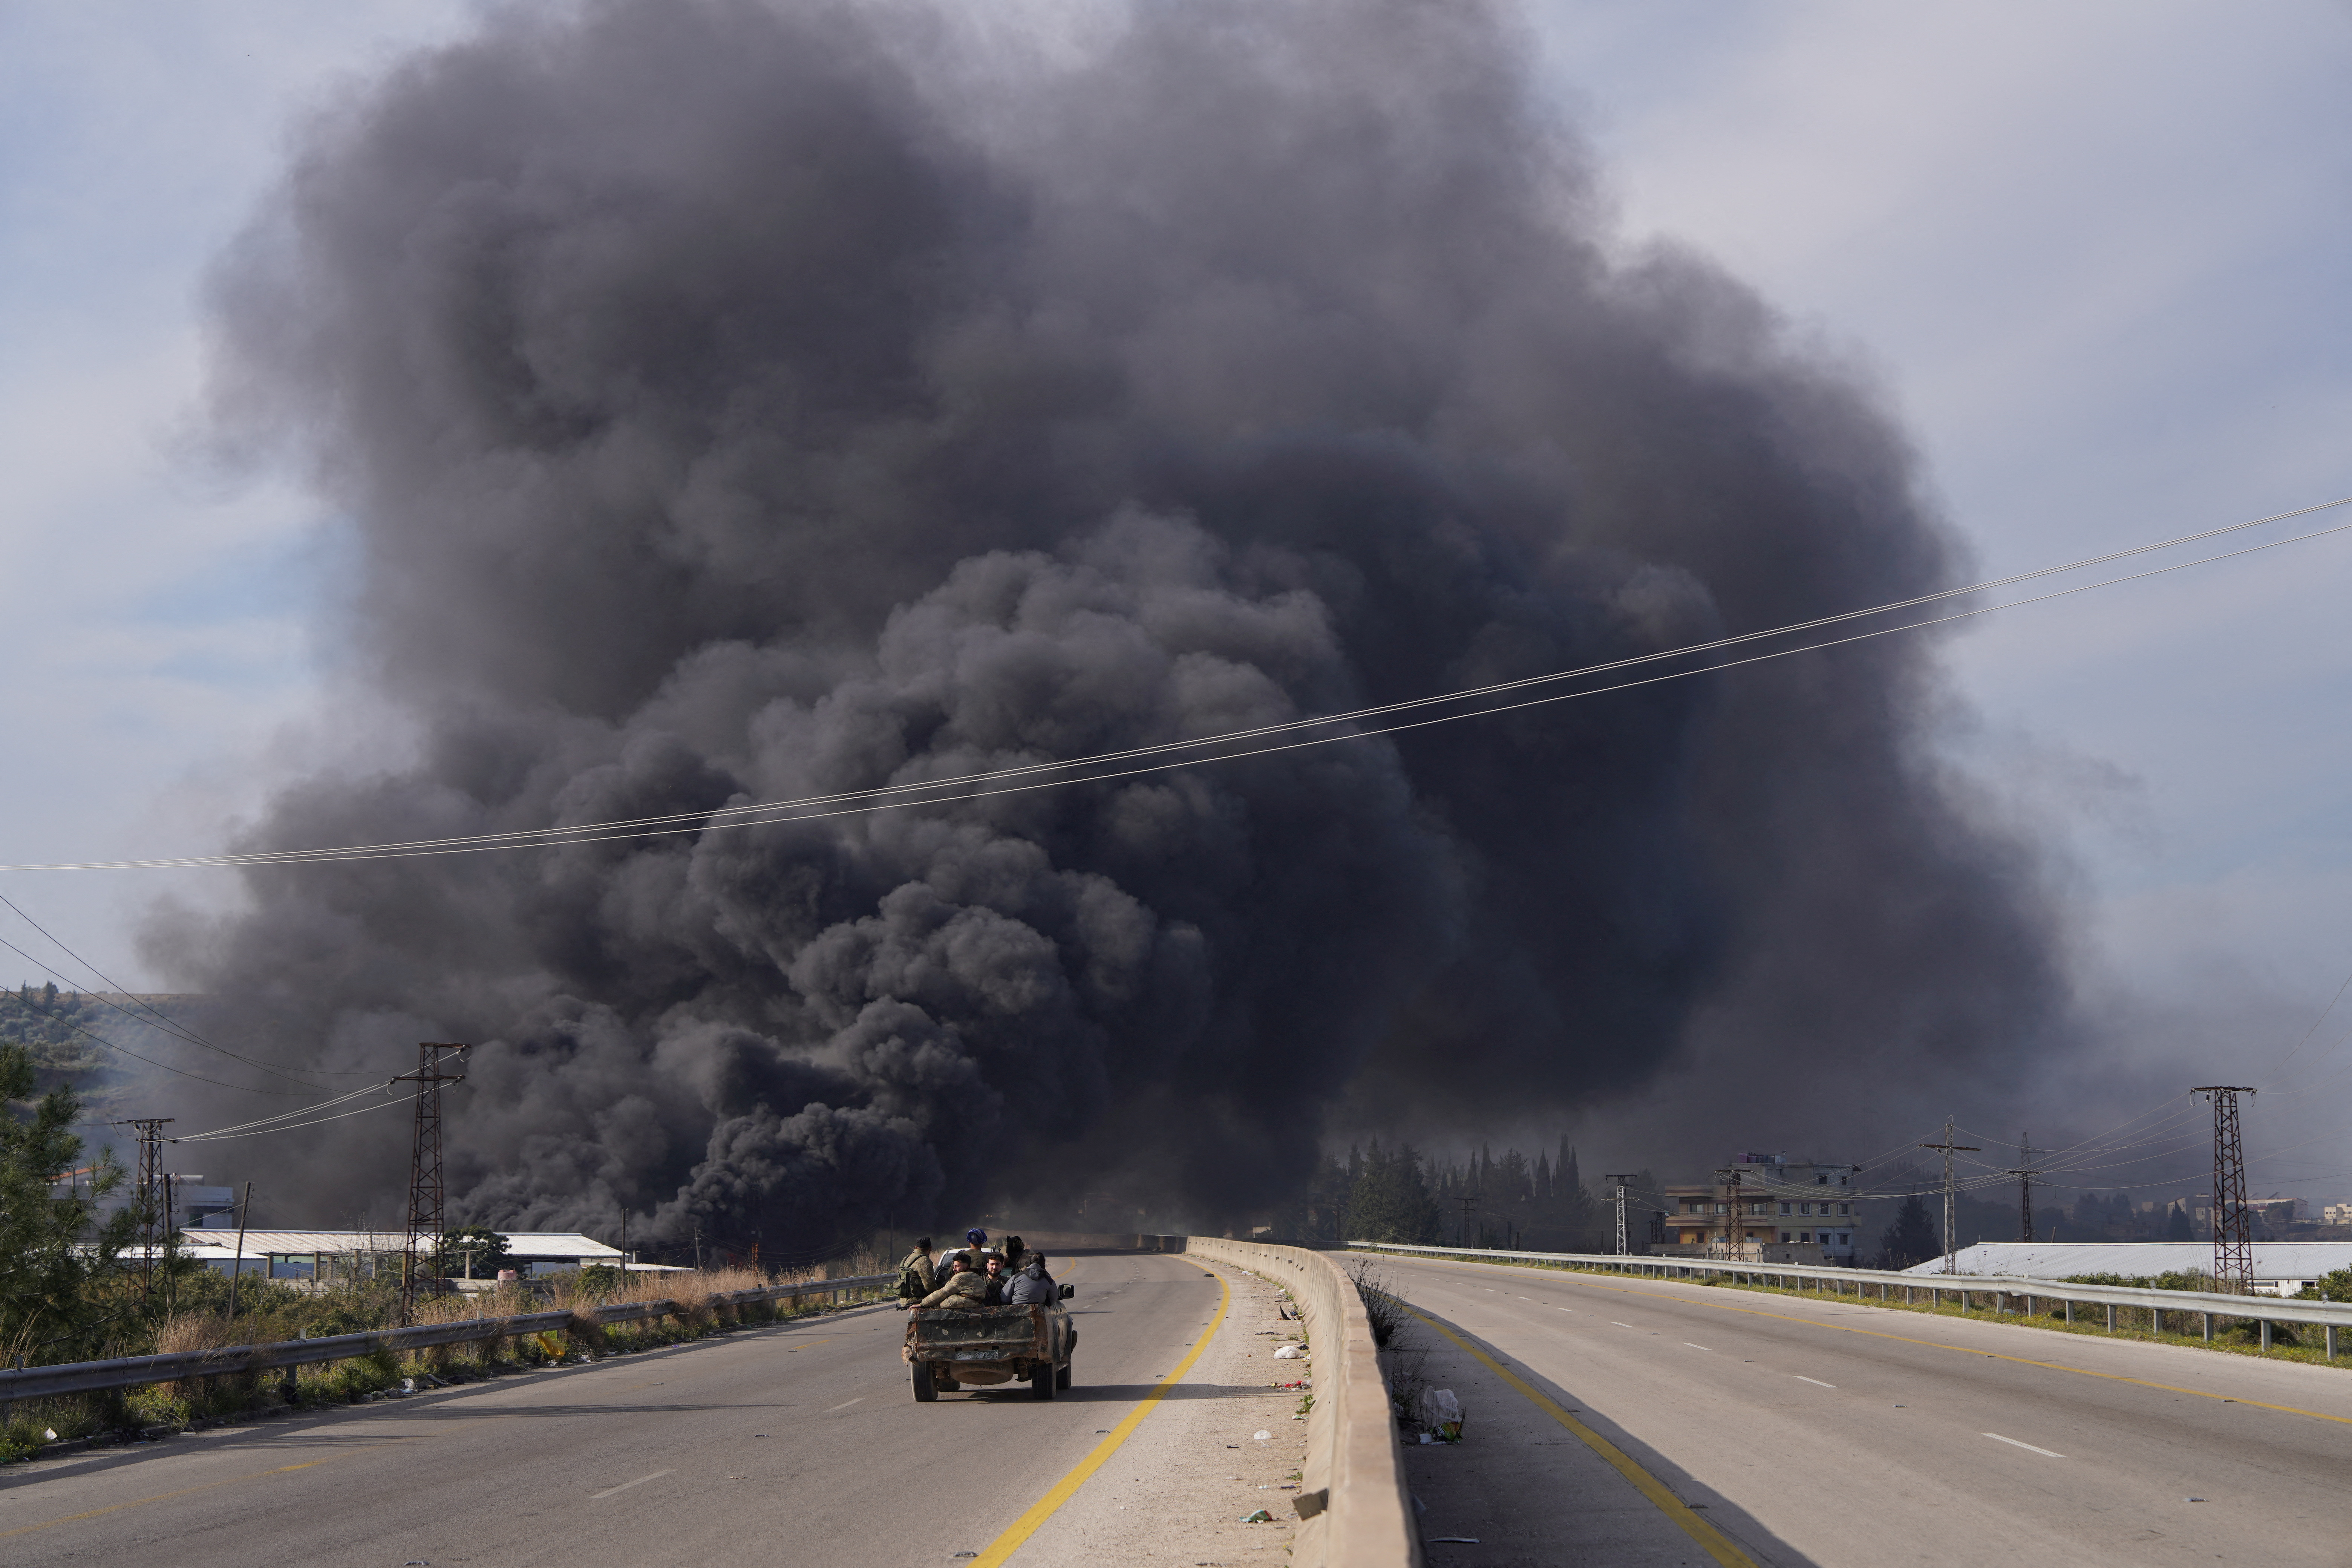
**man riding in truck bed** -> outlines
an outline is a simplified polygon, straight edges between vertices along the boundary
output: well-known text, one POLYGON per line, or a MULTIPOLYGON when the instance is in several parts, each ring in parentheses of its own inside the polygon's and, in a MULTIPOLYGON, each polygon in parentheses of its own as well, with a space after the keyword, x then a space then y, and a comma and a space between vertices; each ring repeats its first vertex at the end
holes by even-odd
POLYGON ((946 1306, 955 1308, 975 1308, 990 1304, 991 1282, 985 1275, 972 1269, 968 1253, 960 1252, 951 1256, 951 1274, 946 1281, 917 1303, 918 1308, 946 1306))
POLYGON ((1005 1303, 1011 1305, 1047 1304, 1059 1300, 1058 1286, 1046 1270, 1046 1258, 1041 1253, 1031 1251, 1025 1254, 1024 1268, 1007 1282, 1003 1298, 1005 1303))
POLYGON ((898 1292, 903 1302, 919 1299, 938 1288, 940 1281, 931 1256, 932 1238, 926 1237, 919 1239, 914 1248, 899 1266, 900 1276, 898 1292))

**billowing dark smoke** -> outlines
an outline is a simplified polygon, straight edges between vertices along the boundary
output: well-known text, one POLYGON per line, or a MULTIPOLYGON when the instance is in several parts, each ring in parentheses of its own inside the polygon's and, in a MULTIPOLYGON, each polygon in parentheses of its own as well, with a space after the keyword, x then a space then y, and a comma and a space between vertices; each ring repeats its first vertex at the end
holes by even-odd
MULTIPOLYGON (((1042 42, 902 6, 620 0, 556 16, 517 6, 330 115, 220 278, 226 428, 302 453, 353 532, 357 567, 331 624, 350 679, 415 729, 414 763, 377 775, 330 773, 277 800, 243 846, 307 846, 515 829, 704 809, 1108 750, 1492 681, 1918 594, 1954 580, 1954 543, 1921 504, 1912 453, 1850 378, 1788 347, 1750 294, 1687 257, 1613 257, 1581 156, 1536 107, 1511 26, 1459 0, 1145 5, 1113 35, 1042 42)), ((236 1013, 242 1038, 337 1069, 403 1063, 421 1038, 481 1043, 451 1121, 452 1182, 470 1215, 510 1225, 638 1225, 807 1241, 1015 1193, 1146 1181, 1165 1217, 1229 1215, 1295 1181, 1334 1115, 1418 1123, 1576 1106, 1641 1084, 1684 1050, 1695 1016, 1794 1069, 1818 1056, 1916 1084, 1980 1072, 2035 1043, 2058 996, 2033 858, 1964 807, 1927 751, 1939 695, 1923 644, 1895 639, 1617 695, 1388 737, 976 803, 553 849, 254 872, 244 918, 158 922, 156 953, 236 1013)), ((255 1154, 321 1221, 383 1207, 407 1135, 387 1115, 255 1154)))

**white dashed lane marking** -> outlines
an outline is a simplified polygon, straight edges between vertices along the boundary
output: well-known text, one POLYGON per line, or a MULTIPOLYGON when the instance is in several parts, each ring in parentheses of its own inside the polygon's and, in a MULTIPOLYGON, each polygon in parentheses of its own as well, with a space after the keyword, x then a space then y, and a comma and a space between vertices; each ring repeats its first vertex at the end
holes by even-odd
POLYGON ((666 1469, 591 1494, 590 1500, 596 1500, 676 1472, 672 1469, 666 1469))

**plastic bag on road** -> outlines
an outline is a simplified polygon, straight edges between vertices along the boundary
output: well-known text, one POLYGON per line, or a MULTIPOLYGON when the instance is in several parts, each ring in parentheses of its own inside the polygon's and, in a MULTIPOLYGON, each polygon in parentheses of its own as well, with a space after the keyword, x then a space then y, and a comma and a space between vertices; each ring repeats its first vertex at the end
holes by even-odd
POLYGON ((1278 1348, 1274 1353, 1275 1359, 1302 1359, 1306 1353, 1303 1349, 1296 1345, 1285 1345, 1278 1348))
POLYGON ((1442 1441, 1457 1442, 1461 1440, 1464 1411, 1456 1396, 1452 1390, 1432 1389, 1423 1391, 1420 1396, 1418 1415, 1422 1426, 1442 1441))

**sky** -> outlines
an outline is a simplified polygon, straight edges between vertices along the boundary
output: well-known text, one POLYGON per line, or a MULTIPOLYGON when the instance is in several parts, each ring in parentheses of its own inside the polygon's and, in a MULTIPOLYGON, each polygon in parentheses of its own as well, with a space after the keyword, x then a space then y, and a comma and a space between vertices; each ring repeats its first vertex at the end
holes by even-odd
MULTIPOLYGON (((1529 5, 1540 68, 1564 115, 1596 150, 1628 253, 1667 243, 1713 257, 1882 387, 1919 446, 1944 510, 1991 577, 2352 494, 2352 4, 2291 0, 2259 8, 2077 0, 1952 8, 1715 0, 1529 5)), ((0 640, 16 731, 0 822, 0 864, 199 852, 327 744, 337 521, 278 479, 222 470, 193 441, 205 268, 268 187, 302 119, 404 50, 463 28, 467 5, 218 0, 201 8, 0 0, 0 640)), ((2095 1048, 2021 1089, 2021 1107, 2068 1126, 2070 1096, 2135 1106, 2215 1079, 2264 1087, 2247 1120, 2255 1188, 2332 1200, 2352 1193, 2352 1152, 2336 1134, 2352 1100, 2352 1001, 2312 1026, 2352 967, 2352 759, 2349 534, 1985 618, 1951 641, 1953 756, 2002 807, 2031 818, 2069 866, 2081 939, 2074 963, 2095 1048)), ((189 872, 0 874, 0 892, 119 983, 152 986, 135 944, 139 913, 159 896, 216 903, 233 889, 189 872)), ((0 934, 79 982, 98 984, 3 909, 0 934)))

